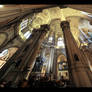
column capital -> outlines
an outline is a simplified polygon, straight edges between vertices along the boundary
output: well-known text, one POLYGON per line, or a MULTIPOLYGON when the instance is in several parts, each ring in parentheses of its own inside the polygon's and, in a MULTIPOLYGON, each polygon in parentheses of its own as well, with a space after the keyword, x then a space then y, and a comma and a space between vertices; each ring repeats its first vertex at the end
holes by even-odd
POLYGON ((65 29, 70 29, 70 23, 67 21, 62 21, 60 25, 62 29, 63 32, 65 29))
POLYGON ((46 25, 41 25, 40 29, 44 31, 48 31, 50 29, 49 25, 45 24, 46 25))

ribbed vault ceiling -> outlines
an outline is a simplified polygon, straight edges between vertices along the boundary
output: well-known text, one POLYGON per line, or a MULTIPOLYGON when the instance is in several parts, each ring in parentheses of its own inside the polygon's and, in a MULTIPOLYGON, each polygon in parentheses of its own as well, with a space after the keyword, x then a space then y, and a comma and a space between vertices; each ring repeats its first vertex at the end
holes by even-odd
MULTIPOLYGON (((60 22, 64 20, 68 20, 70 22, 71 30, 74 35, 75 38, 78 43, 79 43, 78 38, 79 33, 78 28, 78 27, 81 23, 80 22, 81 19, 85 19, 92 20, 92 19, 87 16, 88 15, 82 14, 81 10, 82 11, 85 11, 89 13, 92 13, 92 5, 64 5, 68 7, 66 8, 55 7, 51 8, 43 9, 42 12, 35 14, 35 18, 32 23, 32 26, 30 27, 34 28, 38 28, 41 26, 39 25, 46 24, 50 24, 50 30, 52 30, 56 32, 58 37, 61 33, 62 35, 62 32, 60 26, 60 22)), ((31 11, 31 9, 38 8, 43 8, 51 6, 52 5, 4 5, 4 7, 2 8, 0 8, 0 24, 2 25, 6 23, 16 17, 21 15, 22 14, 27 12, 25 11, 31 11)))

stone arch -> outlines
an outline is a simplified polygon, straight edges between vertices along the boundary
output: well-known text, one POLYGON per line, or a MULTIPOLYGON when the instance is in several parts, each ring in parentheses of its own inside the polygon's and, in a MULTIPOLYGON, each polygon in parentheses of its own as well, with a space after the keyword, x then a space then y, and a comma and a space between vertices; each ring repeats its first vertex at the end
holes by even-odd
POLYGON ((57 78, 59 81, 62 77, 62 76, 66 79, 70 78, 67 76, 69 75, 66 76, 67 73, 68 75, 68 70, 63 71, 60 69, 64 68, 63 63, 65 62, 66 64, 67 61, 66 56, 63 54, 59 54, 57 58, 57 78))
POLYGON ((67 60, 65 55, 63 54, 59 54, 57 57, 57 62, 59 63, 61 61, 65 61, 66 63, 67 60))

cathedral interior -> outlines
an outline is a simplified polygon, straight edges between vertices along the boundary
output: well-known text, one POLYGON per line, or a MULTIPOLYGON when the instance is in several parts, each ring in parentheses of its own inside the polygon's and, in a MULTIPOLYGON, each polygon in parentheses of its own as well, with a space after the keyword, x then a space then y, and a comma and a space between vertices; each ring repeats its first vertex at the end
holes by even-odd
POLYGON ((6 87, 15 88, 47 88, 64 88, 71 87, 69 88, 76 87, 92 87, 92 13, 92 5, 72 5, 68 4, 62 5, 44 5, 46 4, 33 5, 27 4, 27 5, 20 4, 18 5, 0 5, 0 88, 8 88, 6 87))

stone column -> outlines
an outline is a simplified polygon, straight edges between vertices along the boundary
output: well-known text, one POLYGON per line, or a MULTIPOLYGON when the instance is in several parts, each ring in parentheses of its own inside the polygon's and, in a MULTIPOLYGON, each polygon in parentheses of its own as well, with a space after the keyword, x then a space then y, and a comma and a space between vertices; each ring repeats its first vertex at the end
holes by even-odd
POLYGON ((57 79, 57 57, 56 48, 54 51, 54 55, 53 68, 53 75, 54 79, 57 79))
POLYGON ((69 22, 65 21, 63 21, 62 23, 61 21, 62 32, 63 30, 65 44, 67 57, 69 68, 69 73, 71 78, 72 75, 72 80, 75 86, 78 87, 92 87, 92 81, 90 75, 92 75, 91 72, 89 73, 90 70, 89 67, 85 64, 86 60, 85 62, 86 59, 83 54, 78 47, 76 42, 71 33, 70 28, 69 22))

